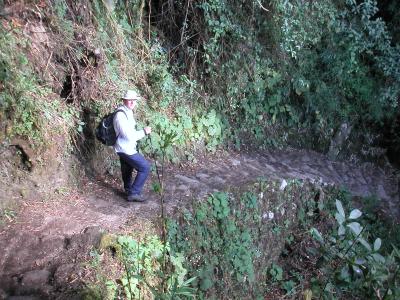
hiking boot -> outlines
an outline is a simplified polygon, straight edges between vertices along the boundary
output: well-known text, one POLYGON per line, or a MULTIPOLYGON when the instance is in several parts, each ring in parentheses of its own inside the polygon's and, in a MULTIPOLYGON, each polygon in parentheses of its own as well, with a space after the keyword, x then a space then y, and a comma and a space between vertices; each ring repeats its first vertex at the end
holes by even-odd
POLYGON ((132 194, 127 196, 127 201, 130 202, 144 202, 145 200, 142 195, 136 194, 132 194))

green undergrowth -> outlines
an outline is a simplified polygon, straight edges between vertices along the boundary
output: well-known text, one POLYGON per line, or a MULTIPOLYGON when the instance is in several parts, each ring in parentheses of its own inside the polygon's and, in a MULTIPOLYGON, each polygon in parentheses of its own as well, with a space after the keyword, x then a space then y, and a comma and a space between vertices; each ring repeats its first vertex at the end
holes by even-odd
POLYGON ((101 242, 99 250, 93 250, 90 254, 92 258, 90 265, 97 273, 97 281, 101 281, 95 285, 89 285, 90 287, 83 292, 82 297, 85 299, 166 299, 192 299, 195 294, 195 289, 191 287, 191 283, 195 278, 187 278, 186 259, 182 254, 176 253, 171 253, 169 244, 163 244, 159 237, 155 235, 149 235, 141 240, 134 238, 133 235, 104 235, 101 242), (104 272, 104 267, 109 272, 104 272))
POLYGON ((0 210, 0 228, 12 221, 17 217, 17 213, 16 210, 10 207, 8 207, 4 209, 2 207, 0 210))
POLYGON ((244 187, 240 190, 234 189, 228 192, 214 193, 204 201, 196 202, 190 209, 182 211, 181 216, 176 220, 170 220, 168 228, 169 242, 173 250, 184 254, 188 261, 189 277, 197 277, 193 283, 199 289, 198 298, 203 299, 262 299, 268 285, 268 268, 278 258, 291 231, 298 223, 298 210, 302 208, 309 199, 313 199, 316 192, 310 185, 295 181, 291 181, 285 186, 286 182, 282 183, 261 180, 254 184, 244 187))
POLYGON ((34 148, 45 148, 53 144, 55 136, 63 136, 63 142, 64 150, 71 150, 72 142, 79 130, 79 115, 77 110, 73 107, 68 107, 47 87, 40 83, 36 75, 33 71, 25 52, 29 45, 29 40, 24 37, 22 32, 18 29, 7 30, 4 28, 0 28, 0 84, 3 91, 0 95, 0 110, 2 133, 1 140, 10 142, 14 138, 21 138, 29 141, 30 146, 34 148), (65 147, 65 143, 69 144, 69 148, 65 147))

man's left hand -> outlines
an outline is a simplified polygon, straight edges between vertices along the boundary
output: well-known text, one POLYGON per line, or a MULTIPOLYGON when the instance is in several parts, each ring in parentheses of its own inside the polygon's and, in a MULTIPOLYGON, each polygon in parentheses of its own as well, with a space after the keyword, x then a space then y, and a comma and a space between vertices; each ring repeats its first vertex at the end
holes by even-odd
POLYGON ((149 135, 150 134, 152 130, 151 131, 151 127, 144 127, 144 131, 146 135, 149 135))

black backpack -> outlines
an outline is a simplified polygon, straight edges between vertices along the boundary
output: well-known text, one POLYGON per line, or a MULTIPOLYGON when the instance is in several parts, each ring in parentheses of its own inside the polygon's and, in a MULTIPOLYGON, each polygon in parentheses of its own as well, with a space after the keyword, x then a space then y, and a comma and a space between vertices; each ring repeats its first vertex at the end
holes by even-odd
POLYGON ((113 124, 113 120, 117 112, 122 112, 126 115, 125 111, 121 109, 117 109, 117 110, 103 117, 100 122, 96 128, 95 134, 97 139, 103 144, 108 146, 112 146, 115 145, 117 138, 114 128, 113 124))

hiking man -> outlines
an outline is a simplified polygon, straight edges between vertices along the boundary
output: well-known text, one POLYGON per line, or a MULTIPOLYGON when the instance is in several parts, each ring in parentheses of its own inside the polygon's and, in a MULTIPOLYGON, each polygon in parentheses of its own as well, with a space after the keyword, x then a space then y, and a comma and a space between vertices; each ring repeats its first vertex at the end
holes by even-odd
POLYGON ((141 98, 137 92, 133 90, 127 90, 122 98, 123 104, 118 109, 123 111, 118 111, 115 115, 113 122, 114 127, 117 138, 114 148, 120 159, 122 178, 128 201, 132 201, 141 202, 145 201, 141 193, 145 182, 150 172, 150 164, 137 150, 137 141, 151 133, 151 127, 146 127, 141 130, 136 130, 136 122, 133 115, 133 110, 141 98), (132 173, 134 169, 138 172, 133 182, 132 181, 132 173))

